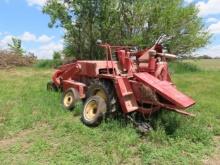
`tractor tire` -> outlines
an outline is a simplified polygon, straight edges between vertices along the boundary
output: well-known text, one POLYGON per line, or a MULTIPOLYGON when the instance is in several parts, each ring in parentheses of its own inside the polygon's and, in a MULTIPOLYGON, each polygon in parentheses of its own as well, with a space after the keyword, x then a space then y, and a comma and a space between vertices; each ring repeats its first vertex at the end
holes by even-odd
POLYGON ((58 90, 57 86, 51 81, 47 83, 47 91, 52 92, 57 92, 58 90))
POLYGON ((73 110, 75 106, 75 105, 80 99, 79 93, 73 88, 70 88, 63 93, 61 101, 64 108, 68 110, 73 110))
POLYGON ((86 101, 84 105, 82 114, 81 121, 87 126, 91 127, 95 127, 101 124, 102 121, 105 113, 106 113, 107 109, 106 103, 105 100, 101 97, 97 95, 93 96, 90 96, 86 101))
POLYGON ((86 96, 87 96, 88 99, 91 96, 97 95, 101 97, 105 100, 107 108, 106 115, 116 112, 119 108, 120 107, 118 103, 117 97, 115 89, 113 82, 112 82, 108 80, 94 80, 96 81, 91 81, 91 83, 88 88, 86 96))

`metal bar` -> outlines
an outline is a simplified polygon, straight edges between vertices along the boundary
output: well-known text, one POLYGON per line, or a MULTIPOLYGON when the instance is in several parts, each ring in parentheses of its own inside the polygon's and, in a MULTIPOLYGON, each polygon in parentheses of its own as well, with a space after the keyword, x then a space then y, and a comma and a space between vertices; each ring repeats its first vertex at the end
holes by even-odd
POLYGON ((116 75, 113 63, 112 54, 111 50, 111 46, 108 46, 109 50, 109 54, 110 58, 113 71, 112 72, 114 77, 116 75))
POLYGON ((194 117, 196 117, 196 115, 182 110, 174 109, 169 109, 172 111, 179 113, 183 115, 194 117))

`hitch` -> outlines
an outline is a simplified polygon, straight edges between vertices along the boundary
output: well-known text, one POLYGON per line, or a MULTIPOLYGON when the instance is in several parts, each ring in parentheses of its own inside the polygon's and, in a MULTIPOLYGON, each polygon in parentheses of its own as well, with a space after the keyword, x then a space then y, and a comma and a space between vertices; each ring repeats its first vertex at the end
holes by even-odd
POLYGON ((143 135, 151 131, 152 129, 151 125, 149 124, 150 123, 144 120, 140 120, 138 121, 136 120, 134 115, 127 115, 127 118, 132 122, 134 126, 137 130, 137 131, 143 135))
POLYGON ((192 113, 187 112, 182 110, 176 109, 171 109, 170 107, 169 111, 170 110, 183 115, 192 117, 196 117, 196 115, 192 113))

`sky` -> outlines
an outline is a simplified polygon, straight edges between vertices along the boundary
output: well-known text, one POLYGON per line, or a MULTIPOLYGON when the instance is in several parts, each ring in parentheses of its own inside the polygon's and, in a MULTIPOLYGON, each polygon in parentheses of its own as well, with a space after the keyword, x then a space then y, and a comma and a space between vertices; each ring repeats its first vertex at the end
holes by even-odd
MULTIPOLYGON (((8 44, 13 36, 21 39, 23 47, 26 51, 35 53, 39 59, 45 59, 52 58, 53 51, 61 51, 63 48, 63 37, 64 33, 63 29, 59 28, 48 28, 48 24, 50 20, 49 16, 42 13, 41 9, 47 0, 0 0, 0 49, 6 49, 8 44)), ((203 55, 208 55, 213 57, 220 56, 220 0, 185 0, 185 4, 194 3, 198 7, 199 11, 199 15, 203 20, 207 28, 213 35, 212 39, 210 44, 204 48, 197 50, 194 54, 203 55)))

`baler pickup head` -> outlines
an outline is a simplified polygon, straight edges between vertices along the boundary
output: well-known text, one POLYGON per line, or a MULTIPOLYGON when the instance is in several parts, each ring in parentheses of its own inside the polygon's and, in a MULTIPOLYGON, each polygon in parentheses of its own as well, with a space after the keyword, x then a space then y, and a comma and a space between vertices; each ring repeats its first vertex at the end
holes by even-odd
POLYGON ((189 113, 182 111, 190 107, 195 104, 195 101, 191 98, 188 96, 187 96, 178 90, 176 88, 171 82, 166 81, 162 81, 156 78, 150 74, 146 72, 141 72, 143 73, 135 73, 134 76, 137 80, 141 82, 145 85, 149 87, 162 97, 164 102, 160 102, 161 106, 167 109, 173 110, 180 113, 183 112, 182 114, 187 114, 189 113))

